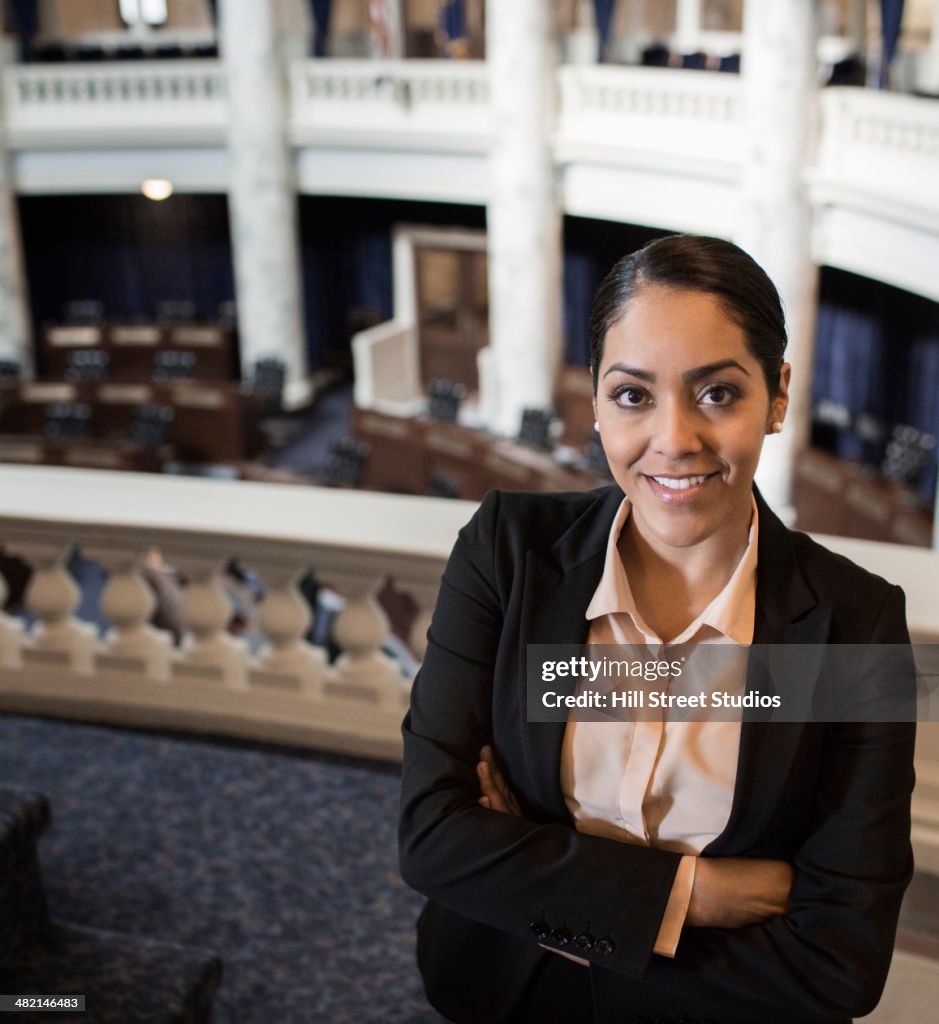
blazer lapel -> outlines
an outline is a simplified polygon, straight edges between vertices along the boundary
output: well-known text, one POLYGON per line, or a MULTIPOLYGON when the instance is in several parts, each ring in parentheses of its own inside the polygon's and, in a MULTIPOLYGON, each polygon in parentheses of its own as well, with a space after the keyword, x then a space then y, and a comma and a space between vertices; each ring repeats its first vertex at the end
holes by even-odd
MULTIPOLYGON (((824 644, 829 636, 831 610, 817 604, 800 571, 789 532, 756 490, 759 515, 759 536, 756 608, 753 643, 760 645, 813 645, 812 649, 801 648, 807 659, 800 664, 800 670, 816 678, 822 666, 824 644)), ((791 770, 806 728, 805 722, 765 722, 766 712, 754 710, 746 712, 741 730, 739 755, 731 813, 724 831, 701 852, 707 855, 727 855, 751 848, 758 839, 774 809, 781 790, 791 770)), ((766 694, 774 692, 774 684, 758 659, 750 658, 746 688, 766 694)))
MULTIPOLYGON (((519 707, 527 708, 527 644, 586 644, 589 628, 585 612, 602 575, 610 526, 623 497, 622 492, 615 486, 599 492, 596 500, 562 535, 547 553, 529 551, 526 562, 525 595, 521 615, 518 679, 520 684, 519 707)), ((526 722, 524 726, 525 755, 530 778, 534 780, 539 802, 554 820, 571 822, 559 785, 561 752, 566 722, 526 722)), ((559 692, 573 693, 574 680, 558 679, 555 689, 559 692)))

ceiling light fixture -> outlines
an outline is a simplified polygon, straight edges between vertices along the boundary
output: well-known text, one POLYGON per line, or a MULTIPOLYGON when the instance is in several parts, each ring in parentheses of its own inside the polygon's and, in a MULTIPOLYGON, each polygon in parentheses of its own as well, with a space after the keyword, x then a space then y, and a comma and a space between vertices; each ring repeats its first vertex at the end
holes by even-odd
POLYGON ((155 178, 144 180, 141 185, 141 191, 144 196, 154 201, 161 201, 167 199, 173 194, 174 190, 172 182, 166 179, 155 178))

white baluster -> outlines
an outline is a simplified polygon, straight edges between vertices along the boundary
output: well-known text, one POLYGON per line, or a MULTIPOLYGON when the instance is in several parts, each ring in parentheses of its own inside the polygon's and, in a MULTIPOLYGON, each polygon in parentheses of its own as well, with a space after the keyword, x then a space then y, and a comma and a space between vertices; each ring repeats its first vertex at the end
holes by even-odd
POLYGON ((256 668, 252 669, 250 676, 252 685, 264 685, 301 690, 317 697, 321 696, 326 666, 326 652, 304 640, 313 620, 309 606, 298 589, 297 583, 302 571, 294 567, 277 566, 265 568, 264 577, 269 588, 259 608, 258 623, 267 641, 258 653, 256 668))
POLYGON ((94 652, 97 645, 97 629, 91 624, 80 622, 73 614, 80 602, 80 590, 64 564, 72 545, 52 542, 15 544, 15 553, 35 568, 24 596, 26 607, 38 620, 29 633, 22 652, 24 662, 67 667, 76 672, 91 674, 94 652))
POLYGON ((180 606, 180 614, 185 632, 179 656, 172 668, 173 680, 187 685, 196 682, 220 683, 232 688, 245 687, 248 655, 246 642, 225 632, 233 613, 233 606, 221 579, 222 559, 185 555, 178 558, 169 553, 166 560, 177 565, 188 580, 180 606))
POLYGON ((5 606, 9 595, 8 585, 2 573, 0 573, 0 666, 11 667, 17 667, 20 663, 20 651, 23 641, 23 626, 20 620, 7 614, 2 610, 5 606))
POLYGON ((401 708, 407 689, 400 664, 379 649, 391 631, 388 619, 374 596, 383 581, 373 576, 367 581, 360 575, 330 573, 330 580, 338 583, 344 593, 352 595, 334 622, 333 636, 342 651, 331 671, 340 684, 368 688, 376 695, 379 706, 392 709, 401 708))
POLYGON ((155 680, 168 681, 173 650, 171 633, 150 626, 149 621, 156 606, 156 598, 140 572, 138 555, 134 552, 83 546, 83 554, 98 561, 109 575, 101 596, 101 611, 113 625, 103 639, 97 665, 102 676, 113 675, 139 674, 155 680))

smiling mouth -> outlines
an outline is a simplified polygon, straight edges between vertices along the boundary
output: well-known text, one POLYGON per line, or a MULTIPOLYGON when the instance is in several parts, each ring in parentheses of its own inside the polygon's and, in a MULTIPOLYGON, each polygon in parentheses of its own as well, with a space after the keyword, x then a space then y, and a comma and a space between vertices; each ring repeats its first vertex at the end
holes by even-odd
POLYGON ((698 475, 679 477, 670 477, 649 475, 649 479, 653 481, 660 486, 676 492, 685 491, 700 485, 711 476, 716 474, 702 474, 698 475))

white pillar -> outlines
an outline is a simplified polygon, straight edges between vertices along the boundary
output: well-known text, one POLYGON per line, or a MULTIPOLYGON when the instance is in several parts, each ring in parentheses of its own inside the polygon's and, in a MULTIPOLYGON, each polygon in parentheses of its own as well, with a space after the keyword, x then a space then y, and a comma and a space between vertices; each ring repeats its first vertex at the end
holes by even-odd
POLYGON ((556 107, 556 45, 552 33, 553 16, 550 4, 542 0, 489 0, 487 7, 487 48, 493 122, 488 213, 488 238, 491 347, 483 380, 482 404, 488 427, 498 433, 513 435, 518 431, 522 410, 527 406, 545 407, 551 403, 555 377, 561 358, 561 223, 550 142, 556 107))
POLYGON ((678 0, 676 12, 676 49, 681 53, 687 53, 696 52, 699 47, 700 25, 701 19, 701 0, 678 0))
POLYGON ((229 154, 231 169, 229 197, 240 341, 243 372, 248 376, 255 361, 266 356, 281 359, 287 366, 286 404, 299 405, 308 397, 308 378, 299 268, 300 264, 295 173, 287 138, 286 78, 277 39, 274 5, 253 0, 224 0, 220 6, 221 40, 231 116, 229 120, 229 154))
POLYGON ((816 304, 817 270, 811 260, 810 237, 811 211, 803 176, 804 168, 811 166, 816 132, 817 110, 815 5, 804 0, 747 0, 745 8, 742 71, 745 112, 745 154, 741 185, 739 227, 735 240, 763 266, 780 292, 786 312, 789 336, 786 358, 792 365, 791 401, 783 432, 767 438, 756 482, 778 514, 791 521, 794 459, 808 443, 816 304))
MULTIPOLYGON (((32 376, 33 363, 32 344, 19 218, 13 179, 11 153, 9 149, 4 120, 0 113, 0 358, 18 362, 26 376, 32 376)), ((0 47, 0 83, 6 63, 5 56, 11 51, 6 47, 0 47)), ((0 112, 3 108, 1 87, 0 87, 0 112)))

